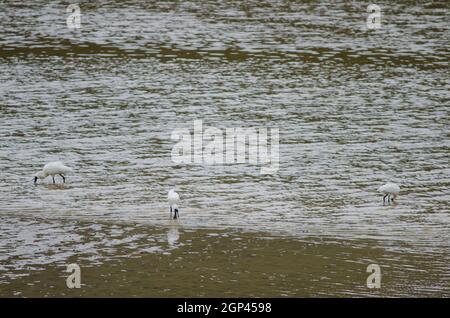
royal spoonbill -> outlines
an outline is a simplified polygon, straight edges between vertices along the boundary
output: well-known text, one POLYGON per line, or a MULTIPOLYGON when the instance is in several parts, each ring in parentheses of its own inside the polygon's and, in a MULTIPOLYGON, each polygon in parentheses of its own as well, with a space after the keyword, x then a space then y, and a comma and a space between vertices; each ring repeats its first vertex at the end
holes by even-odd
POLYGON ((393 197, 392 196, 392 201, 393 203, 395 198, 396 198, 400 191, 400 187, 397 184, 393 183, 388 183, 384 185, 380 187, 379 187, 378 191, 386 195, 383 198, 383 203, 385 203, 385 200, 387 196, 388 203, 389 203, 391 199, 391 194, 393 197))
POLYGON ((171 189, 168 193, 168 201, 170 208, 170 214, 172 217, 172 211, 174 212, 174 216, 173 219, 177 219, 179 216, 178 208, 178 204, 180 200, 180 198, 177 192, 173 189, 171 189))
POLYGON ((65 174, 72 171, 72 169, 66 166, 61 162, 59 161, 55 161, 57 162, 51 162, 45 165, 42 171, 38 172, 35 176, 34 179, 34 183, 36 184, 38 179, 44 179, 48 176, 52 176, 53 182, 54 185, 55 183, 55 175, 59 175, 62 177, 64 184, 65 182, 65 174))

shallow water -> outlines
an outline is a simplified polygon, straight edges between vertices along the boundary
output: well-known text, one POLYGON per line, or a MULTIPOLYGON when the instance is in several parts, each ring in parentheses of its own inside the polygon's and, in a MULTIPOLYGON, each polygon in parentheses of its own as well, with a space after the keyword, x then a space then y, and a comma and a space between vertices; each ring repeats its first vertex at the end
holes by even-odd
POLYGON ((99 297, 149 297, 278 297, 383 296, 388 297, 449 296, 448 284, 449 274, 435 269, 447 266, 449 259, 438 259, 439 253, 408 253, 387 251, 379 242, 370 240, 352 240, 308 239, 302 240, 276 237, 269 233, 248 233, 216 229, 193 230, 183 227, 177 222, 168 222, 167 226, 154 228, 147 225, 120 225, 112 223, 69 221, 60 222, 37 219, 21 218, 16 221, 16 228, 27 228, 28 234, 21 233, 21 230, 7 231, 10 237, 9 246, 12 250, 7 254, 14 263, 1 268, 2 272, 15 273, 0 280, 0 296, 35 297, 99 297), (81 289, 66 288, 67 267, 71 262, 81 266, 81 289), (381 269, 381 289, 369 289, 366 285, 368 264, 379 264, 381 269))
MULTIPOLYGON (((81 30, 67 29, 65 4, 38 1, 28 4, 9 0, 0 10, 0 181, 0 281, 16 280, 27 266, 49 270, 53 265, 86 250, 93 254, 108 250, 110 236, 101 225, 105 222, 121 227, 146 226, 153 230, 168 227, 167 190, 176 184, 182 197, 180 226, 184 229, 224 230, 243 235, 285 237, 287 242, 323 239, 348 242, 356 250, 369 243, 408 260, 421 256, 428 258, 427 268, 416 265, 417 275, 424 270, 432 275, 449 278, 448 251, 450 246, 449 171, 449 5, 446 1, 423 4, 407 1, 397 4, 382 2, 382 27, 378 30, 366 30, 367 2, 335 1, 322 4, 272 1, 215 3, 126 1, 82 4, 81 30), (259 165, 239 164, 220 166, 175 164, 171 158, 173 130, 183 128, 193 129, 193 120, 202 120, 204 127, 277 127, 280 131, 280 168, 276 175, 261 175, 259 165), (32 177, 47 162, 59 159, 75 169, 65 185, 52 185, 50 179, 34 187, 32 177), (396 205, 384 206, 376 187, 388 181, 398 182, 403 188, 396 205), (106 236, 98 247, 92 241, 76 244, 76 221, 93 223, 92 235, 106 236), (72 253, 49 253, 73 239, 72 253)), ((449 283, 445 280, 430 287, 439 295, 448 293, 449 283)), ((352 294, 353 286, 343 292, 333 281, 331 294, 352 294)), ((90 260, 106 264, 120 255, 111 255, 90 260)), ((132 253, 148 252, 146 244, 135 244, 132 253)), ((321 295, 319 286, 316 293, 294 293, 292 288, 286 295, 321 295)), ((347 260, 354 259, 350 247, 347 260)), ((133 244, 131 236, 123 244, 133 244)))

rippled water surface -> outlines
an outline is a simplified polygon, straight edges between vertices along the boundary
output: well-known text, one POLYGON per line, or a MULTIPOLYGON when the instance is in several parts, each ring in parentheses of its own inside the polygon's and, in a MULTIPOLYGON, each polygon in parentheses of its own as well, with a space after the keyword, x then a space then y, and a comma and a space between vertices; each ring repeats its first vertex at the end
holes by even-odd
MULTIPOLYGON (((416 294, 449 295, 450 202, 449 61, 450 52, 449 5, 447 1, 418 4, 412 1, 378 2, 382 10, 382 26, 376 30, 367 30, 367 2, 339 1, 305 3, 294 1, 171 2, 137 1, 81 2, 81 29, 66 28, 66 3, 8 1, 0 3, 0 287, 28 274, 27 266, 43 270, 84 252, 90 255, 84 262, 103 264, 127 254, 171 253, 169 236, 165 245, 148 245, 126 228, 148 227, 157 238, 160 230, 170 228, 166 198, 167 190, 176 185, 182 198, 180 228, 191 231, 231 231, 257 237, 285 237, 277 248, 291 252, 296 241, 323 240, 348 243, 348 263, 367 245, 384 250, 384 262, 401 258, 395 265, 412 263, 418 274, 425 270, 436 278, 431 286, 416 290, 416 294), (186 128, 192 131, 194 120, 202 120, 204 128, 264 127, 280 129, 280 168, 275 175, 261 175, 259 165, 247 164, 224 165, 178 164, 171 159, 173 130, 186 128), (61 160, 74 169, 66 184, 51 185, 51 178, 34 186, 33 177, 48 161, 61 160), (402 190, 396 204, 384 206, 377 187, 390 180, 401 185, 402 190), (76 242, 83 221, 92 238, 76 242), (128 233, 116 242, 111 231, 128 233), (129 249, 118 252, 116 243, 129 249), (70 248, 56 251, 69 243, 70 248)), ((323 295, 330 287, 300 291, 287 285, 268 296, 299 295, 323 295)), ((330 294, 365 295, 367 290, 339 287, 339 280, 334 276, 330 294)), ((392 295, 408 294, 399 287, 385 292, 392 295)), ((135 295, 184 295, 149 292, 135 295)), ((329 257, 330 264, 338 264, 340 258, 329 257)), ((264 271, 277 271, 268 264, 264 271)))

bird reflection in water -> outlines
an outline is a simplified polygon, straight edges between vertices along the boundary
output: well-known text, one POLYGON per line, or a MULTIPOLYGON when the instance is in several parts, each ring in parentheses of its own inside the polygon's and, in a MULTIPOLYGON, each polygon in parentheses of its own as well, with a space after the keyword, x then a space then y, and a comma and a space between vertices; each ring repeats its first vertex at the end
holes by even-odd
POLYGON ((167 239, 170 246, 174 246, 178 244, 178 241, 180 237, 179 230, 179 226, 178 220, 171 220, 167 234, 167 239))

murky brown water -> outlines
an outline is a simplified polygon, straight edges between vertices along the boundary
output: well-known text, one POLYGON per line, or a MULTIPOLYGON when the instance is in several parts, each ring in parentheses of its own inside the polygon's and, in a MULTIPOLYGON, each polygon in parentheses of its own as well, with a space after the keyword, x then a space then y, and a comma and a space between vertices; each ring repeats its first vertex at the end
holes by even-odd
POLYGON ((1 281, 0 296, 67 297, 74 296, 149 297, 239 297, 385 296, 394 297, 449 296, 448 284, 449 274, 435 269, 447 267, 449 259, 439 259, 440 253, 408 253, 387 251, 379 242, 371 240, 311 239, 300 240, 293 238, 274 237, 271 233, 247 233, 216 229, 193 230, 183 227, 177 222, 168 222, 167 226, 155 228, 140 224, 128 225, 108 223, 71 221, 52 221, 39 219, 21 218, 17 227, 30 229, 26 235, 21 230, 9 231, 11 248, 15 244, 15 250, 8 255, 11 261, 1 269, 8 274, 1 281), (81 268, 81 289, 70 289, 66 288, 67 266, 71 263, 77 263, 81 268), (381 289, 368 289, 366 282, 369 275, 366 271, 368 264, 379 264, 381 269, 381 289))
POLYGON ((334 295, 449 296, 450 198, 449 133, 449 5, 446 1, 421 4, 408 0, 397 4, 378 2, 382 10, 382 29, 366 30, 367 2, 337 1, 318 3, 287 1, 177 3, 137 1, 81 3, 81 30, 71 30, 66 27, 66 3, 6 1, 0 5, 0 292, 1 296, 72 295, 64 285, 62 265, 76 261, 82 263, 84 287, 76 295, 200 296, 204 295, 309 296, 334 295), (260 166, 246 164, 219 166, 173 164, 171 157, 173 130, 183 128, 193 129, 193 120, 203 120, 204 127, 278 127, 280 131, 280 169, 277 175, 260 175, 260 166), (60 159, 76 170, 66 185, 32 184, 33 175, 47 162, 60 159), (168 219, 166 192, 176 184, 183 199, 180 223, 174 230, 168 219), (373 261, 389 272, 380 291, 367 290, 365 267, 373 261), (403 186, 397 205, 383 206, 377 187, 388 180, 403 186), (205 286, 193 292, 191 286, 200 276, 205 286), (109 272, 112 277, 109 287, 100 284, 109 272), (205 265, 203 272, 185 278, 205 265), (157 269, 167 276, 156 276, 157 269))

